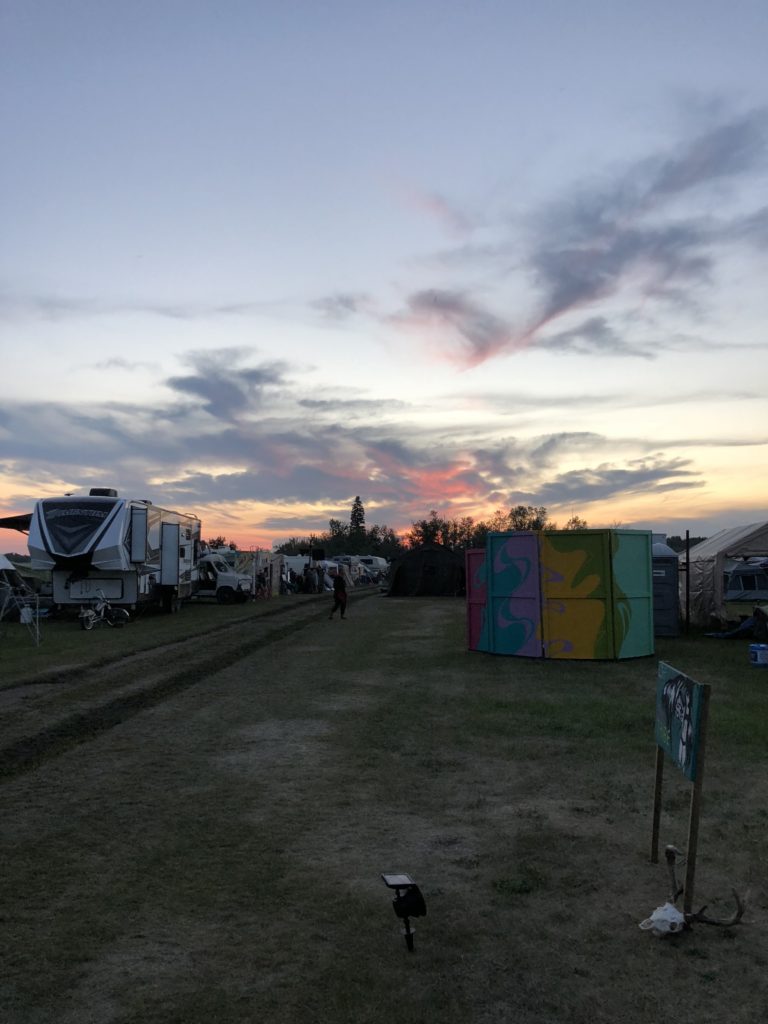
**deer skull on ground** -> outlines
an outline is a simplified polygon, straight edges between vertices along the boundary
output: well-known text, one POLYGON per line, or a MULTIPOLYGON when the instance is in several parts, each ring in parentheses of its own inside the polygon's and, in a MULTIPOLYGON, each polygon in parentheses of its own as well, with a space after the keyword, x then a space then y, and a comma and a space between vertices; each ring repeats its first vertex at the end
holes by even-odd
POLYGON ((640 923, 639 927, 643 930, 651 930, 656 937, 660 937, 681 932, 685 926, 685 915, 670 903, 666 902, 661 906, 656 908, 651 915, 640 923))

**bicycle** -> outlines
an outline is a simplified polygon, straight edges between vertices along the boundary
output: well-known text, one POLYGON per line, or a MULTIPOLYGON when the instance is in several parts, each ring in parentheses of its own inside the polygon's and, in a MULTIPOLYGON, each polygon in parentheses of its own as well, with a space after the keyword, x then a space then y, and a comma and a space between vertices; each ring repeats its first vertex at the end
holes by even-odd
POLYGON ((97 625, 105 625, 117 628, 122 627, 130 620, 130 615, 126 609, 112 606, 102 589, 98 589, 96 601, 94 607, 82 608, 79 615, 80 625, 83 630, 91 630, 97 625))

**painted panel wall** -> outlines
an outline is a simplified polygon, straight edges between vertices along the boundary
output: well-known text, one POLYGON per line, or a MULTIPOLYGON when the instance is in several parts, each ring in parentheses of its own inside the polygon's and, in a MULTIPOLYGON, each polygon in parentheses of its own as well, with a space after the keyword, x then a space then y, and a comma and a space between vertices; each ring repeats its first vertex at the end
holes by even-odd
POLYGON ((582 598, 608 599, 611 594, 610 555, 609 531, 580 531, 543 531, 541 535, 541 556, 542 589, 545 598, 577 599, 582 598))
POLYGON ((500 654, 541 657, 541 603, 538 540, 536 533, 517 532, 489 534, 486 556, 488 588, 488 638, 491 650, 500 654))
POLYGON ((610 532, 611 548, 615 643, 616 657, 623 658, 648 655, 654 653, 652 545, 652 534, 645 531, 617 530, 610 532))
POLYGON ((554 659, 610 659, 615 658, 610 603, 602 599, 581 598, 569 599, 552 598, 544 600, 543 614, 544 624, 544 657, 554 659))
POLYGON ((607 659, 615 657, 611 595, 610 541, 608 531, 543 531, 540 542, 541 556, 542 590, 544 599, 544 656, 550 658, 607 659))
MULTIPOLYGON (((653 653, 653 591, 651 559, 652 533, 644 531, 585 530, 495 533, 489 535, 485 556, 485 585, 468 583, 468 602, 468 632, 470 648, 501 654, 551 658, 606 659, 642 656, 653 653)), ((468 563, 468 581, 473 574, 480 580, 479 560, 468 563)))

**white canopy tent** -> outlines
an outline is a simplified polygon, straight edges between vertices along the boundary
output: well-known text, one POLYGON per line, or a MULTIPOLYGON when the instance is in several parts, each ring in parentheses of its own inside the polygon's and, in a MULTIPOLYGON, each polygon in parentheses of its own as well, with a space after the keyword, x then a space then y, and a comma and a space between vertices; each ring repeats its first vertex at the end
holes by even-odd
MULTIPOLYGON (((706 628, 725 624, 726 616, 724 597, 724 574, 729 560, 768 556, 768 521, 721 531, 690 549, 689 560, 690 622, 694 625, 706 628)), ((686 572, 680 572, 681 604, 685 609, 686 591, 686 572)), ((685 552, 679 555, 681 567, 685 565, 686 557, 685 552)))

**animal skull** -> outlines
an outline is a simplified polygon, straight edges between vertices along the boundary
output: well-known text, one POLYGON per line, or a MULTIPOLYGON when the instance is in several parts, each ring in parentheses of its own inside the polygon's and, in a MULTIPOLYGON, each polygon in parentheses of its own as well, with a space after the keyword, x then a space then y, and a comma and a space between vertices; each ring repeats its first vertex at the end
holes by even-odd
POLYGON ((640 923, 639 927, 643 930, 651 930, 656 937, 661 937, 671 934, 679 933, 685 926, 685 915, 670 903, 666 902, 661 906, 656 908, 651 915, 640 923))

